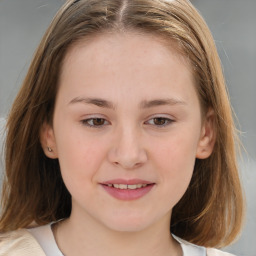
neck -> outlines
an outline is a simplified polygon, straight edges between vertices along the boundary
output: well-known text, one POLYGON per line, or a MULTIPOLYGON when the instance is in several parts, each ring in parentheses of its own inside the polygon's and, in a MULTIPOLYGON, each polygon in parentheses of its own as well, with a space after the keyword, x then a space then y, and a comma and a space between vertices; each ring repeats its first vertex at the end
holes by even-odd
POLYGON ((55 233, 55 237, 59 247, 65 256, 87 255, 102 256, 131 256, 129 255, 138 256, 144 255, 151 256, 165 256, 167 255, 178 256, 182 255, 181 247, 175 239, 171 236, 169 227, 170 225, 170 217, 169 215, 160 221, 145 229, 134 232, 123 232, 112 230, 91 220, 86 219, 83 221, 77 221, 77 218, 71 214, 70 218, 58 224, 57 229, 55 233))

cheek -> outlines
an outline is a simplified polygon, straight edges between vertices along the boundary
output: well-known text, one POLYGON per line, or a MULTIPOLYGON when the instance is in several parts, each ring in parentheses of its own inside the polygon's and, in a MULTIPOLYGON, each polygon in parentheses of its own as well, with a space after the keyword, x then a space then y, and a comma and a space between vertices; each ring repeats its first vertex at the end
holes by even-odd
MULTIPOLYGON (((189 136, 189 132, 183 133, 179 134, 175 134, 175 136, 171 136, 163 141, 162 142, 156 141, 154 148, 154 152, 152 154, 157 160, 160 164, 162 163, 166 165, 166 167, 173 169, 179 168, 179 172, 183 170, 179 167, 186 166, 193 166, 196 157, 197 147, 197 141, 196 137, 189 136)), ((187 168, 184 168, 185 172, 187 168)))
POLYGON ((79 187, 80 188, 86 184, 87 185, 93 181, 96 174, 102 163, 106 153, 105 145, 106 144, 90 136, 85 136, 85 133, 80 131, 79 129, 69 129, 69 133, 61 132, 59 133, 56 141, 57 143, 58 156, 62 175, 65 182, 67 186, 79 187))
POLYGON ((172 198, 173 205, 176 204, 185 192, 190 182, 193 173, 196 156, 196 148, 197 144, 195 139, 189 136, 178 135, 160 144, 156 145, 154 151, 156 167, 159 171, 160 177, 160 183, 164 185, 164 189, 166 192, 166 197, 172 198))
POLYGON ((95 191, 95 187, 98 185, 97 180, 97 173, 101 165, 104 158, 104 149, 100 146, 96 146, 95 143, 90 143, 90 140, 86 143, 79 142, 74 145, 69 143, 70 148, 63 147, 59 157, 61 172, 62 177, 65 184, 73 199, 75 199, 79 201, 83 201, 87 204, 93 196, 96 196, 91 192, 95 191))

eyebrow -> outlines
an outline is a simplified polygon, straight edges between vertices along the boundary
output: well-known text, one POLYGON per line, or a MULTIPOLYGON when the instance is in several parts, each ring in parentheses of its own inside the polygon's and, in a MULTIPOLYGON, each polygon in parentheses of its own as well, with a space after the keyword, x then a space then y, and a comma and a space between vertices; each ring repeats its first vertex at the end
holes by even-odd
POLYGON ((184 101, 178 100, 180 99, 171 98, 167 98, 165 99, 157 99, 148 101, 144 100, 146 101, 142 101, 141 105, 140 103, 140 108, 149 108, 158 106, 169 105, 173 106, 174 105, 186 105, 186 102, 184 101))
MULTIPOLYGON (((173 106, 174 105, 186 105, 186 102, 173 98, 168 98, 166 99, 159 99, 149 100, 145 100, 140 103, 139 107, 143 109, 148 108, 160 106, 169 105, 173 106)), ((96 106, 104 108, 115 109, 115 107, 113 103, 109 101, 99 98, 84 98, 76 97, 69 102, 69 104, 81 103, 88 104, 96 105, 96 106)))
POLYGON ((69 102, 69 104, 82 103, 95 105, 99 107, 106 108, 115 109, 114 104, 106 100, 98 98, 83 98, 77 97, 73 99, 69 102))

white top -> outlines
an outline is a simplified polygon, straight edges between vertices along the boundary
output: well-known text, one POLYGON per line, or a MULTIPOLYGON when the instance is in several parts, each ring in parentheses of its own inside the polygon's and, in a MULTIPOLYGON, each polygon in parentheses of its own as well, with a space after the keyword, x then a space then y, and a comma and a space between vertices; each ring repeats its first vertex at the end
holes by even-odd
POLYGON ((59 249, 56 242, 52 231, 51 224, 47 224, 49 225, 40 226, 35 228, 28 229, 28 230, 35 238, 39 244, 42 248, 46 255, 47 256, 64 256, 59 249))
MULTIPOLYGON (((40 245, 47 256, 64 256, 60 250, 57 245, 51 228, 51 224, 34 228, 28 230, 36 239, 40 245)), ((206 248, 192 244, 180 239, 175 236, 173 236, 180 244, 182 248, 183 254, 183 256, 206 256, 206 248)))

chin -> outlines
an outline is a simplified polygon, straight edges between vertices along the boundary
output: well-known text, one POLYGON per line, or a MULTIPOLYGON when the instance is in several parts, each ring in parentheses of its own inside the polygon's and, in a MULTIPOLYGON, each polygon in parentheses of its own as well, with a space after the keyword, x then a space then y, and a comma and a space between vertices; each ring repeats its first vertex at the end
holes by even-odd
POLYGON ((121 218, 119 217, 114 218, 116 219, 107 220, 105 226, 106 226, 110 229, 117 232, 137 232, 141 231, 145 229, 151 225, 150 221, 146 221, 145 218, 139 217, 135 218, 125 217, 121 218))
POLYGON ((127 232, 131 233, 138 232, 145 230, 147 227, 147 225, 134 225, 130 224, 124 225, 120 224, 122 225, 114 225, 110 227, 110 226, 108 227, 112 230, 116 232, 127 232))

